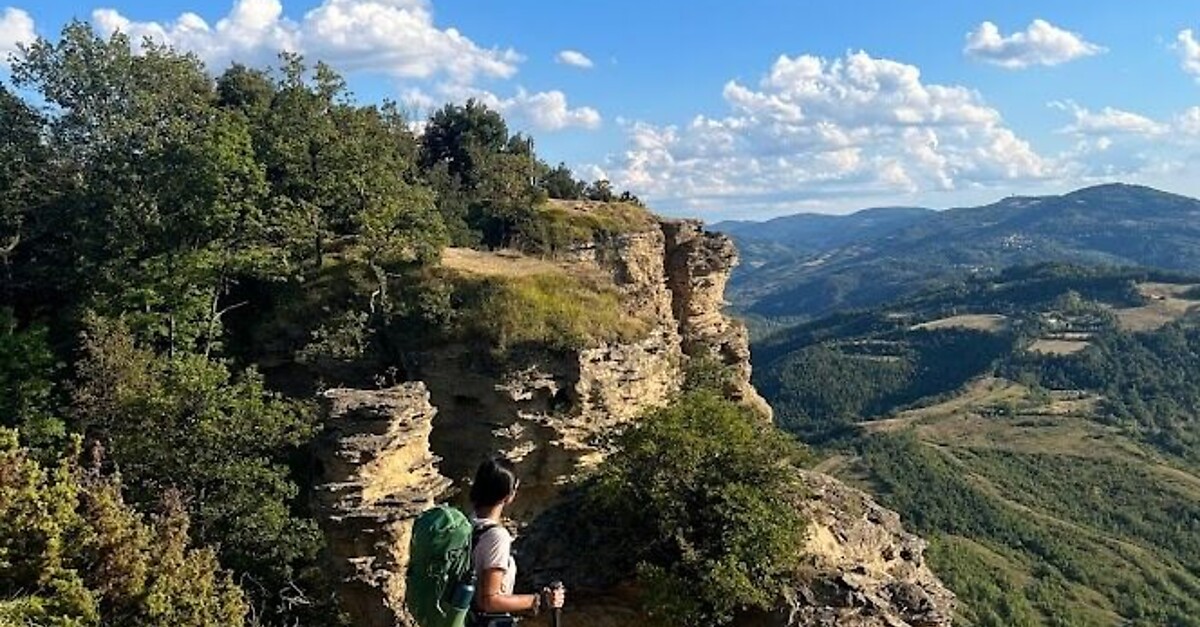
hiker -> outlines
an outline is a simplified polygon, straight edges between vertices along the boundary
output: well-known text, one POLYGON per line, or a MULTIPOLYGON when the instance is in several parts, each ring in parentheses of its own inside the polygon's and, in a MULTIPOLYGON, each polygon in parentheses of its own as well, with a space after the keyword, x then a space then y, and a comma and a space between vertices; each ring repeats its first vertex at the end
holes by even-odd
POLYGON ((470 490, 470 497, 474 510, 472 521, 474 532, 473 565, 478 582, 474 605, 475 617, 472 627, 502 627, 515 623, 514 614, 537 615, 540 611, 562 608, 565 600, 565 588, 558 586, 545 588, 538 594, 514 594, 516 565, 511 552, 512 536, 500 523, 504 508, 513 501, 519 484, 513 463, 502 456, 494 455, 479 466, 470 490))

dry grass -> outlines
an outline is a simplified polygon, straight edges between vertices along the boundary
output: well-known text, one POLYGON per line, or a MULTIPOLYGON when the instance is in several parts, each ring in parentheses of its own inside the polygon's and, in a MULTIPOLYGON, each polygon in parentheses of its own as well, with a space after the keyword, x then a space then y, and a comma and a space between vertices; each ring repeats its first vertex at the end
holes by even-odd
POLYGON ((653 324, 645 311, 635 309, 624 292, 618 289, 611 277, 595 263, 584 261, 554 261, 524 255, 512 250, 488 251, 448 247, 443 251, 441 268, 452 285, 462 309, 458 323, 464 333, 486 341, 492 347, 502 351, 520 345, 537 344, 560 349, 576 349, 608 342, 630 342, 643 338, 653 324))
POLYGON ((1200 301, 1181 297, 1197 286, 1184 284, 1146 283, 1138 285, 1139 292, 1150 301, 1146 305, 1139 307, 1116 309, 1114 312, 1122 329, 1133 332, 1153 331, 1179 319, 1200 307, 1200 301))
POLYGON ((1028 350, 1031 352, 1052 355, 1067 355, 1079 352, 1085 349, 1090 345, 1090 341, 1082 340, 1060 339, 1040 339, 1031 344, 1028 350))
POLYGON ((921 440, 939 446, 974 449, 1000 449, 1031 453, 1062 454, 1076 456, 1142 456, 1141 450, 1120 435, 1119 429, 1100 425, 1089 419, 1099 402, 1098 397, 1072 392, 1054 392, 1034 398, 1025 386, 1004 379, 989 377, 970 382, 958 396, 938 404, 907 411, 892 419, 870 423, 867 427, 870 431, 895 431, 911 427, 921 440), (1013 408, 1014 413, 1001 416, 994 415, 997 407, 1013 408))
POLYGON ((483 276, 514 277, 561 273, 567 269, 564 265, 535 257, 526 256, 518 252, 507 250, 493 252, 464 248, 445 248, 442 253, 441 263, 444 268, 462 273, 483 276))
POLYGON ((590 227, 611 232, 631 232, 651 229, 657 226, 656 217, 644 207, 625 202, 602 202, 598 201, 550 199, 543 208, 575 222, 580 222, 590 227))
POLYGON ((922 423, 982 407, 1023 398, 1027 395, 1027 389, 1006 379, 991 377, 982 377, 967 384, 958 395, 943 402, 902 412, 895 418, 873 421, 864 426, 869 431, 892 431, 899 430, 917 423, 922 423))
POLYGON ((992 332, 997 332, 1004 329, 1008 321, 1006 316, 998 314, 964 314, 926 322, 913 326, 913 330, 963 329, 978 330, 992 332))

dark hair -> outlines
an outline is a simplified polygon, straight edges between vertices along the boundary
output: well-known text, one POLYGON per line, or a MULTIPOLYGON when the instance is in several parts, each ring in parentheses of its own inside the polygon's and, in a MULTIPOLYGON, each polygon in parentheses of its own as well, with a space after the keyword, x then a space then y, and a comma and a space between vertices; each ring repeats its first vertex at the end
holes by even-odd
POLYGON ((508 459, 498 454, 490 457, 479 466, 470 490, 470 501, 477 507, 489 507, 499 504, 515 490, 517 482, 515 465, 508 459))

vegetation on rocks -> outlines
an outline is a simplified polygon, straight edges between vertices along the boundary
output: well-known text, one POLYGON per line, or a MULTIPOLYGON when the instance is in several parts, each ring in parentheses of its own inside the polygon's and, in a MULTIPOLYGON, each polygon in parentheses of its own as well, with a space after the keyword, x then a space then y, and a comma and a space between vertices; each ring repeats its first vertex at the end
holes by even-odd
POLYGON ((616 452, 607 459, 587 486, 582 516, 590 521, 601 542, 619 563, 607 565, 619 572, 636 573, 647 611, 661 624, 726 624, 738 611, 750 608, 771 609, 781 598, 801 563, 806 526, 795 505, 801 493, 795 468, 807 455, 794 441, 749 409, 722 399, 709 390, 687 394, 670 407, 652 413, 614 441, 616 452))
POLYGON ((589 347, 602 342, 626 342, 640 339, 648 329, 649 324, 626 309, 615 289, 598 281, 563 273, 550 273, 513 277, 461 277, 455 280, 455 298, 461 299, 464 314, 457 324, 461 332, 501 351, 523 345, 539 345, 566 350, 589 347))
POLYGON ((136 47, 120 32, 106 38, 76 21, 53 40, 39 39, 14 55, 9 84, 0 85, 0 418, 10 474, 0 480, 24 482, 0 496, 45 518, 3 528, 0 566, 4 619, 18 624, 323 625, 344 624, 319 557, 324 546, 302 493, 313 477, 303 452, 320 426, 307 399, 322 384, 404 378, 408 352, 458 338, 462 328, 499 347, 550 341, 573 347, 636 335, 641 327, 621 310, 613 288, 560 276, 462 282, 437 267, 445 246, 518 247, 547 257, 588 239, 633 229, 651 218, 632 196, 616 194, 606 182, 585 183, 537 158, 531 138, 510 132, 502 116, 477 102, 447 105, 430 116, 421 135, 393 103, 359 104, 331 67, 286 54, 270 70, 234 65, 211 74, 196 57, 151 42, 136 47), (104 464, 83 474, 60 459, 75 437, 104 450, 104 464), (554 210, 553 197, 583 203, 589 211, 554 210), (96 561, 121 542, 122 564, 96 561))

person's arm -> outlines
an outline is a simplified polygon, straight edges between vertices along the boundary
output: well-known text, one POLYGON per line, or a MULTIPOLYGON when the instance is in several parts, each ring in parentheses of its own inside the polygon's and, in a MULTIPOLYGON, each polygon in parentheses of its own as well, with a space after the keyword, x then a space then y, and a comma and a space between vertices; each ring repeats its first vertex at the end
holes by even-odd
POLYGON ((498 568, 483 570, 481 581, 479 583, 477 608, 484 613, 521 613, 533 611, 539 602, 537 595, 505 595, 501 593, 505 571, 498 568))

